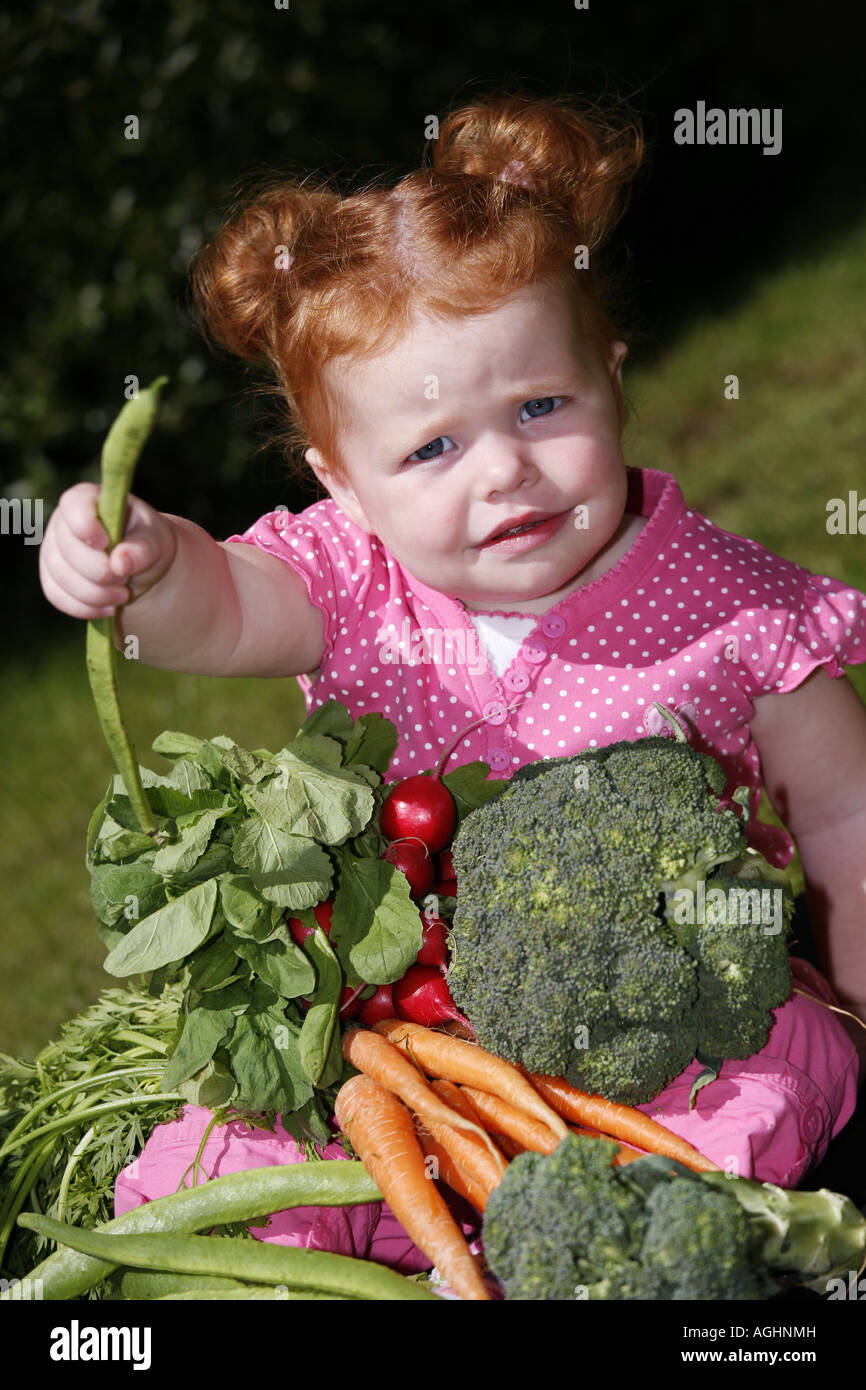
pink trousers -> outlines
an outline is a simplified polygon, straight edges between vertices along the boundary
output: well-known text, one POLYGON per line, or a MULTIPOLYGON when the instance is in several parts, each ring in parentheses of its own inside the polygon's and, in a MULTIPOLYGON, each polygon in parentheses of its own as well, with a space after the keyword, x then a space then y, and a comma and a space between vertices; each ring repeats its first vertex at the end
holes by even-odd
MULTIPOLYGON (((823 1157, 829 1143, 853 1115, 857 1097, 858 1063, 855 1048, 835 1015, 818 1001, 838 1003, 827 981, 803 959, 791 957, 794 986, 809 994, 795 994, 776 1011, 766 1047, 745 1062, 724 1062, 718 1079, 699 1092, 693 1110, 688 1110, 688 1095, 701 1066, 695 1061, 653 1101, 638 1107, 684 1138, 730 1173, 793 1188, 823 1157)), ((373 1260, 409 1274, 430 1268, 431 1262, 413 1242, 385 1202, 342 1208, 299 1207, 273 1214, 267 1226, 252 1231, 264 1241, 331 1251, 373 1260)), ((157 1126, 134 1162, 118 1174, 115 1186, 115 1215, 176 1190, 195 1155, 212 1112, 188 1105, 178 1119, 157 1126)), ((201 1165, 209 1178, 245 1169, 304 1161, 296 1145, 278 1121, 274 1133, 235 1121, 213 1128, 203 1150, 201 1165)), ((445 1192, 468 1240, 478 1237, 481 1219, 465 1202, 445 1192)), ((342 1145, 334 1141, 323 1153, 326 1158, 346 1158, 342 1145)))

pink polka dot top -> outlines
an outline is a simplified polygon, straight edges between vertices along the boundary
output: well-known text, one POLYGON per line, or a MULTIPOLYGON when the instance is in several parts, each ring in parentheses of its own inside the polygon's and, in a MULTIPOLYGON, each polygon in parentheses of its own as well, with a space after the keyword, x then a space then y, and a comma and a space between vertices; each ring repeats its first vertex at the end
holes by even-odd
POLYGON ((378 540, 357 528, 329 497, 295 515, 284 509, 270 512, 230 540, 254 544, 286 561, 303 578, 311 601, 324 615, 325 653, 316 677, 298 676, 310 712, 331 698, 343 703, 355 718, 373 710, 390 718, 400 735, 388 781, 432 768, 455 735, 475 720, 485 719, 459 742, 448 768, 482 758, 500 779, 526 763, 668 730, 652 703, 665 704, 686 728, 691 743, 716 758, 728 774, 727 796, 742 783, 753 788, 749 841, 779 867, 789 862, 794 849, 787 833, 756 820, 762 782, 759 755, 748 726, 755 696, 793 690, 820 665, 833 677, 866 660, 866 595, 831 577, 819 576, 749 540, 724 531, 688 507, 676 479, 661 471, 628 467, 628 511, 649 519, 629 550, 608 572, 570 593, 541 615, 513 615, 533 620, 508 666, 490 662, 465 604, 415 579, 378 540))

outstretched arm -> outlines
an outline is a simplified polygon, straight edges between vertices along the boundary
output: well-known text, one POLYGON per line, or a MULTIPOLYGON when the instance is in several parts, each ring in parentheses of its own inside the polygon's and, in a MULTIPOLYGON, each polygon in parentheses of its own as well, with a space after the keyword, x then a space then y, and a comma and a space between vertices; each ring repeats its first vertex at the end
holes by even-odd
MULTIPOLYGON (((764 783, 776 810, 796 840, 803 865, 810 916, 822 968, 842 1004, 866 1021, 866 708, 846 677, 831 679, 821 667, 792 692, 762 696, 756 700, 751 730, 760 754, 764 783)), ((866 1059, 866 1030, 851 1022, 848 1031, 857 1044, 862 1064, 866 1059)))

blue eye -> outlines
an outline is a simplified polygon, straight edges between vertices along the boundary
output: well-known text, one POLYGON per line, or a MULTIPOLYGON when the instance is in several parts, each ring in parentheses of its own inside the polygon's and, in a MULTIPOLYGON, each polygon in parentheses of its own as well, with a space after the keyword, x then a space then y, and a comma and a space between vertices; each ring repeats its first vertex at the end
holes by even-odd
POLYGON ((565 398, 559 397, 546 397, 544 398, 536 398, 523 404, 522 411, 530 411, 530 418, 539 418, 552 412, 555 407, 554 402, 561 401, 565 398))
POLYGON ((434 440, 426 444, 409 456, 407 461, 427 461, 437 457, 450 450, 445 450, 442 446, 444 440, 448 437, 440 436, 434 440))

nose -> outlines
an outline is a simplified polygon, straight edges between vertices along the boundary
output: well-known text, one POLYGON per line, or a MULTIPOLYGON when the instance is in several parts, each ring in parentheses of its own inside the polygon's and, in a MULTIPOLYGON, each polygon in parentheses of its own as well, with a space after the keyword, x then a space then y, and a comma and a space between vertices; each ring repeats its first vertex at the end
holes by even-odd
POLYGON ((479 496, 483 500, 497 500, 512 493, 524 485, 530 485, 538 479, 539 471, 532 458, 530 447, 524 442, 505 435, 492 435, 482 440, 478 440, 474 448, 473 471, 479 496))

